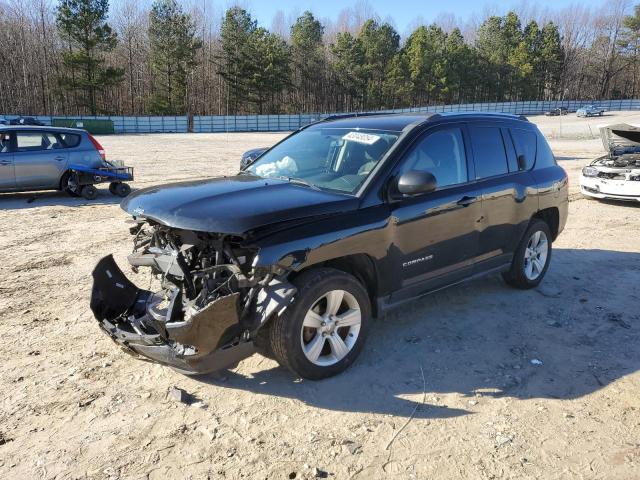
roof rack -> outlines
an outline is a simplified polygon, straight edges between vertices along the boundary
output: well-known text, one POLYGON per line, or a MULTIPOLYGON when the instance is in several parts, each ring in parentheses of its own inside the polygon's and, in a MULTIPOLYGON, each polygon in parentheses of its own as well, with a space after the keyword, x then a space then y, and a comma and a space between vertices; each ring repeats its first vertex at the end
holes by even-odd
POLYGON ((499 112, 468 111, 460 112, 411 112, 376 111, 372 112, 355 112, 336 114, 332 114, 303 126, 301 129, 314 125, 325 122, 349 118, 372 116, 410 115, 417 116, 424 116, 424 121, 428 120, 431 121, 442 116, 484 116, 502 118, 517 119, 529 122, 529 119, 523 115, 499 112))
POLYGON ((303 128, 323 122, 337 120, 341 119, 362 117, 369 116, 379 116, 402 115, 417 115, 432 116, 435 114, 432 112, 404 112, 382 111, 374 111, 372 112, 355 112, 336 114, 332 114, 326 117, 319 119, 304 126, 303 128))
POLYGON ((449 112, 442 112, 444 116, 477 116, 498 117, 515 119, 519 119, 525 121, 529 121, 528 118, 521 114, 516 114, 501 112, 491 112, 477 111, 473 111, 455 112, 451 111, 449 112))

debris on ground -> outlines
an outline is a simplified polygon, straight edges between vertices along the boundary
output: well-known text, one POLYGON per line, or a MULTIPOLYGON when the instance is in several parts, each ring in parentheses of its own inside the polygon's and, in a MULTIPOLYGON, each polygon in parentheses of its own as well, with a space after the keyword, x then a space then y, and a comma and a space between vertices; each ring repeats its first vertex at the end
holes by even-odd
POLYGON ((530 362, 533 365, 539 366, 544 364, 543 363, 541 360, 533 358, 530 362))
POLYGON ((78 406, 81 408, 88 406, 103 395, 103 393, 101 392, 97 392, 97 393, 90 395, 87 397, 83 399, 78 402, 78 406))
POLYGON ((6 436, 1 432, 0 433, 0 445, 3 445, 9 442, 13 441, 13 439, 6 436))
POLYGON ((344 440, 342 443, 343 446, 350 454, 354 455, 361 452, 362 450, 362 446, 350 440, 344 440))
MULTIPOLYGON (((182 403, 188 405, 194 405, 198 403, 202 403, 196 397, 182 389, 174 386, 169 389, 168 398, 173 401, 182 403)), ((199 404, 195 406, 200 406, 199 404)))
POLYGON ((496 445, 499 447, 512 442, 512 438, 508 436, 500 434, 499 433, 496 437, 496 445))
POLYGON ((313 473, 316 478, 326 478, 328 477, 328 473, 316 467, 315 469, 314 467, 313 473))

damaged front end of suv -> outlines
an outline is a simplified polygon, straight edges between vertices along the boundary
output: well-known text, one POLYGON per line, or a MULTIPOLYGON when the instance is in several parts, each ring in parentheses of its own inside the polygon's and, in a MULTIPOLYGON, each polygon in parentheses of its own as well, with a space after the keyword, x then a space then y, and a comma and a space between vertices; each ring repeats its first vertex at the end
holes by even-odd
POLYGON ((152 273, 160 282, 160 290, 154 292, 136 287, 122 272, 111 254, 100 260, 93 272, 94 283, 91 301, 91 308, 102 329, 117 343, 130 353, 173 368, 188 374, 205 373, 229 367, 254 352, 253 337, 262 324, 273 312, 284 309, 295 293, 295 288, 270 269, 256 267, 258 249, 247 245, 247 239, 238 235, 215 234, 169 227, 143 217, 135 217, 130 231, 133 236, 134 252, 127 259, 134 273, 143 268, 150 268, 152 273))

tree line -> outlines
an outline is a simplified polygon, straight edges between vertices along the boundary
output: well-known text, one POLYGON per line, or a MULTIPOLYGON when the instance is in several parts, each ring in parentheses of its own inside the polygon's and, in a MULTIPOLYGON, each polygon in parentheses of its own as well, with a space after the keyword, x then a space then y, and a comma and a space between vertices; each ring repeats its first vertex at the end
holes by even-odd
POLYGON ((280 11, 270 30, 260 26, 247 10, 237 6, 226 9, 221 18, 204 0, 200 6, 188 9, 174 0, 155 0, 147 10, 134 0, 121 0, 113 13, 108 0, 0 0, 0 112, 25 114, 206 115, 257 113, 302 113, 384 109, 439 104, 533 100, 633 98, 639 94, 640 5, 633 7, 625 0, 611 0, 599 11, 576 6, 549 16, 510 11, 504 15, 487 15, 474 25, 461 25, 446 16, 428 25, 419 23, 403 38, 390 20, 382 20, 363 3, 341 12, 338 23, 318 19, 308 10, 287 23, 280 11))

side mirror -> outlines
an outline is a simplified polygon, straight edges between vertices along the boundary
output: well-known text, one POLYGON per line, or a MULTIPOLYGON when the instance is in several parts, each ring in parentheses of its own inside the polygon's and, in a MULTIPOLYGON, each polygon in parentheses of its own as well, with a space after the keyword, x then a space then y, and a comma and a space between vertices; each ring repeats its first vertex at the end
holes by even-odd
POLYGON ((411 196, 429 193, 435 191, 437 184, 435 176, 429 172, 412 170, 402 174, 397 181, 397 191, 402 194, 411 196))
POLYGON ((258 148, 246 151, 241 157, 240 166, 240 170, 242 170, 251 164, 266 151, 269 149, 265 147, 261 147, 263 148, 258 148))

